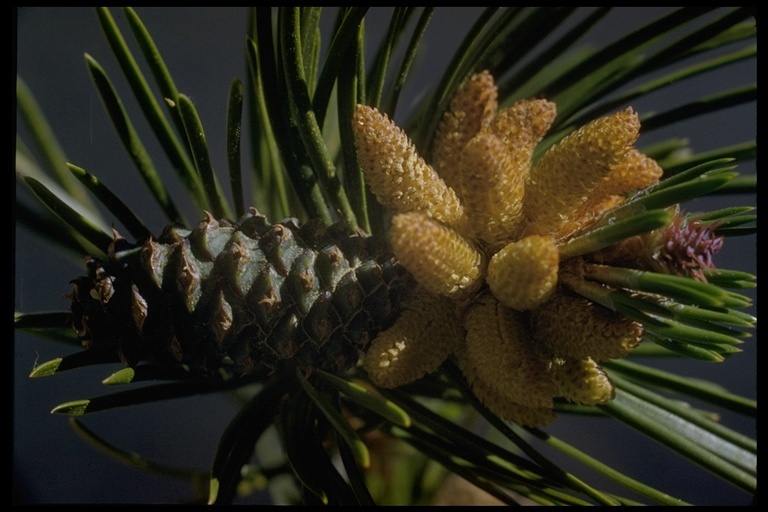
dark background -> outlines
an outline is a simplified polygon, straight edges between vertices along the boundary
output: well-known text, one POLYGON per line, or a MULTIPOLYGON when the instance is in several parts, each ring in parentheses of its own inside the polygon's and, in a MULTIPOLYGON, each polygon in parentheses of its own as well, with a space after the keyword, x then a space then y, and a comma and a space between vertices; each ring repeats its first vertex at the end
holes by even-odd
MULTIPOLYGON (((139 473, 103 455, 81 440, 69 426, 67 418, 48 413, 58 403, 107 393, 99 381, 117 368, 87 369, 43 379, 26 378, 35 365, 66 353, 66 346, 16 333, 13 354, 13 497, 21 503, 148 503, 181 501, 191 495, 190 485, 139 473)), ((24 7, 17 10, 17 71, 34 93, 71 162, 96 175, 123 198, 157 234, 166 222, 153 202, 144 200, 146 193, 112 127, 87 72, 82 54, 89 53, 104 67, 120 91, 129 114, 143 134, 148 132, 138 107, 132 101, 92 8, 24 7)), ((228 88, 233 77, 245 79, 245 8, 146 8, 137 10, 163 55, 180 91, 192 97, 205 127, 214 167, 221 173, 225 168, 224 126, 228 88)), ((124 449, 137 452, 155 461, 205 469, 210 465, 220 434, 238 409, 227 397, 196 397, 95 414, 82 419, 87 426, 124 449)), ((694 503, 712 505, 743 505, 751 498, 702 470, 614 421, 561 418, 546 430, 640 480, 694 503)), ((66 309, 70 279, 85 272, 82 261, 65 259, 23 228, 16 227, 14 309, 27 312, 66 309)), ((479 9, 475 8, 438 9, 430 25, 412 81, 404 90, 398 118, 406 114, 409 103, 438 78, 479 9)), ((756 107, 750 104, 641 136, 639 146, 670 136, 687 136, 696 150, 706 150, 755 138, 756 107)), ((744 352, 720 364, 676 362, 664 365, 684 375, 709 379, 748 397, 756 397, 756 340, 755 336, 744 344, 744 352)), ((728 82, 740 85, 756 80, 755 61, 667 89, 631 104, 640 114, 728 88, 728 82)), ((669 10, 660 8, 617 8, 585 41, 601 46, 669 10)), ((756 272, 756 238, 729 239, 716 261, 720 267, 756 272)), ((366 19, 371 37, 381 34, 389 20, 389 9, 373 9, 366 19)), ((728 424, 751 436, 756 435, 754 420, 727 415, 728 424)), ((150 134, 143 137, 159 168, 168 167, 150 134)), ((591 483, 603 480, 571 462, 567 468, 591 483)), ((131 46, 136 47, 121 11, 111 10, 131 46)), ((724 201, 733 205, 733 198, 700 201, 689 209, 710 209, 724 201)), ((187 204, 181 204, 191 221, 200 216, 187 204)), ((754 197, 739 197, 735 204, 756 204, 754 197)), ((743 173, 754 173, 753 163, 739 167, 743 173)), ((173 190, 179 190, 175 176, 168 177, 173 190)))

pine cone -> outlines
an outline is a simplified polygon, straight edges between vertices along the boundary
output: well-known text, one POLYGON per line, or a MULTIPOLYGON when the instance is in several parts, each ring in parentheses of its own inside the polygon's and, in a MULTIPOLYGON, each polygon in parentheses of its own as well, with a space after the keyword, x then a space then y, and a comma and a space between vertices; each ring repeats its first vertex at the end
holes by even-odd
POLYGON ((339 373, 351 367, 376 333, 388 327, 397 316, 401 298, 411 289, 408 275, 386 251, 382 240, 354 232, 342 222, 329 227, 314 222, 300 227, 294 218, 272 225, 254 209, 236 224, 214 220, 210 214, 192 230, 169 225, 160 238, 134 245, 115 234, 107 262, 92 259, 88 262, 89 274, 73 280, 71 323, 86 347, 116 352, 129 366, 148 359, 163 365, 183 364, 207 374, 232 364, 242 371, 268 373, 288 363, 306 371, 316 367, 339 373))

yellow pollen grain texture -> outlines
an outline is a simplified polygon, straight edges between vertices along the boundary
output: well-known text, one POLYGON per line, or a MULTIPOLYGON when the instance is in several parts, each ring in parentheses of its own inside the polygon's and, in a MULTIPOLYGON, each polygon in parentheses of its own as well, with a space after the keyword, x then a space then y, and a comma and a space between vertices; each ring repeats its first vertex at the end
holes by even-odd
POLYGON ((619 195, 608 195, 599 200, 586 204, 579 210, 571 215, 567 221, 562 223, 558 230, 552 234, 553 239, 559 242, 564 242, 571 238, 576 234, 586 230, 597 221, 601 219, 604 215, 620 205, 626 200, 625 196, 619 195))
POLYGON ((403 312, 393 326, 376 337, 366 353, 364 366, 373 383, 379 387, 392 388, 410 383, 436 370, 451 353, 455 351, 463 340, 463 330, 453 309, 453 303, 448 299, 423 292, 417 294, 405 303, 403 312))
POLYGON ((640 126, 637 115, 629 108, 613 115, 599 118, 566 137, 547 151, 532 169, 526 189, 524 211, 528 224, 526 234, 550 234, 558 231, 571 215, 581 207, 598 183, 610 172, 612 167, 622 161, 637 138, 640 126))
POLYGON ((414 277, 418 283, 431 292, 453 298, 462 298, 470 294, 481 284, 484 267, 483 255, 468 241, 461 237, 458 233, 420 212, 412 212, 393 216, 390 236, 394 253, 400 262, 414 277))
POLYGON ((556 107, 554 103, 538 99, 528 99, 519 101, 507 108, 500 110, 490 124, 491 129, 504 141, 511 153, 516 154, 529 161, 536 146, 542 139, 550 127, 556 116, 556 107))
POLYGON ((594 405, 606 403, 612 400, 615 395, 615 388, 605 373, 591 358, 579 360, 571 359, 554 363, 550 371, 562 397, 572 402, 585 405, 594 405))
POLYGON ((500 417, 523 426, 535 427, 548 425, 556 416, 552 409, 547 407, 537 408, 527 407, 511 401, 509 397, 500 393, 489 384, 479 379, 472 368, 462 368, 467 379, 471 384, 472 392, 487 408, 500 417))
POLYGON ((613 194, 624 194, 648 187, 657 183, 663 174, 663 170, 655 160, 645 155, 635 148, 631 148, 620 162, 612 166, 609 173, 598 185, 593 193, 593 197, 598 198, 613 194))
POLYGON ((605 212, 615 207, 623 202, 627 194, 648 187, 657 183, 663 174, 663 170, 656 161, 648 157, 636 149, 632 147, 622 161, 612 166, 609 173, 599 181, 586 201, 579 210, 572 214, 569 224, 582 228, 598 218, 605 212))
POLYGON ((590 357, 596 361, 625 357, 641 342, 643 330, 640 324, 584 298, 565 293, 556 293, 552 298, 530 313, 531 329, 538 344, 557 357, 579 359, 590 357))
POLYGON ((488 265, 487 282, 493 295, 505 306, 519 311, 534 309, 549 298, 557 285, 559 258, 557 247, 549 237, 533 235, 508 244, 493 256, 488 265))
POLYGON ((460 364, 470 384, 490 389, 513 403, 529 408, 551 408, 557 391, 545 364, 533 349, 530 334, 521 314, 503 307, 495 298, 486 294, 472 306, 465 316, 464 325, 467 333, 460 359, 460 364))
POLYGON ((492 244, 502 240, 509 240, 516 231, 522 219, 522 206, 525 180, 530 166, 530 157, 521 158, 509 152, 504 142, 498 136, 485 130, 469 141, 461 155, 460 167, 462 176, 462 201, 466 208, 470 229, 473 234, 487 243, 492 244))
POLYGON ((434 136, 433 143, 432 162, 441 177, 462 197, 460 173, 457 164, 460 154, 466 143, 480 131, 482 127, 488 124, 495 114, 498 106, 497 99, 497 90, 493 78, 487 70, 473 75, 458 88, 451 101, 449 109, 442 117, 434 136))
POLYGON ((460 222, 463 216, 463 209, 455 193, 417 153, 413 144, 406 134, 387 117, 376 109, 363 105, 358 105, 354 116, 353 125, 358 162, 363 170, 366 181, 381 204, 397 212, 423 211, 449 225, 454 225, 460 222))

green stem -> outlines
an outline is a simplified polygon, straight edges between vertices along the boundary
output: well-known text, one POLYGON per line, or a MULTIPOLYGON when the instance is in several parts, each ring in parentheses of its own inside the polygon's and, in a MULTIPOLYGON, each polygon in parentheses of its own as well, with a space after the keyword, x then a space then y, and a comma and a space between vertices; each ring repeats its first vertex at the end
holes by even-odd
POLYGON ((189 145, 206 194, 208 204, 217 219, 231 218, 231 213, 223 197, 212 167, 205 135, 201 121, 191 100, 186 95, 178 95, 178 105, 186 132, 189 145))
MULTIPOLYGON (((108 9, 104 8, 98 8, 97 13, 103 29, 115 56, 118 61, 145 116, 176 171, 189 192, 196 206, 201 209, 205 207, 205 199, 203 187, 191 161, 185 152, 181 143, 168 122, 154 95, 108 9)), ((176 97, 167 98, 175 103, 176 97)), ((151 59, 156 63, 160 62, 155 59, 151 59)), ((143 40, 142 45, 147 43, 143 40)), ((140 34, 140 30, 135 33, 140 34)))
POLYGON ((692 443, 688 433, 689 425, 679 418, 618 388, 615 399, 601 406, 608 413, 625 423, 700 465, 714 474, 718 475, 747 492, 754 493, 756 489, 756 480, 754 475, 731 463, 701 445, 692 443))
POLYGON ((757 406, 756 401, 731 393, 711 383, 706 382, 652 368, 622 359, 600 363, 609 368, 613 368, 641 383, 651 383, 679 393, 683 393, 735 412, 753 417, 756 415, 757 406))
POLYGON ((288 90, 288 97, 304 147, 316 172, 329 194, 335 208, 352 228, 357 228, 357 220, 350 206, 343 186, 336 173, 335 165, 330 157, 314 112, 307 87, 301 53, 299 8, 294 8, 280 16, 281 24, 281 52, 285 69, 286 83, 288 90))
POLYGON ((227 157, 231 187, 234 203, 236 217, 239 218, 244 214, 245 210, 240 154, 242 131, 243 85, 236 79, 231 83, 229 95, 227 117, 227 157))

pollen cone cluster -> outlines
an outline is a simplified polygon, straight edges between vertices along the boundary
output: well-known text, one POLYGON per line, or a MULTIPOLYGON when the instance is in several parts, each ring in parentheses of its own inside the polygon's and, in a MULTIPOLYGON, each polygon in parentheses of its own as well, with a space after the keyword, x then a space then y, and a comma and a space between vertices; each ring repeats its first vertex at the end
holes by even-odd
POLYGON ((556 118, 556 105, 543 99, 523 100, 499 111, 496 86, 489 72, 472 75, 457 91, 434 136, 431 164, 420 155, 407 135, 386 116, 374 108, 358 105, 353 121, 358 159, 369 185, 379 202, 394 211, 390 238, 395 256, 423 288, 398 321, 374 340, 364 362, 372 382, 383 387, 396 387, 413 381, 435 369, 452 354, 476 396, 498 415, 524 425, 542 425, 552 420, 555 398, 593 405, 612 400, 614 388, 598 361, 625 356, 641 342, 642 326, 573 293, 558 277, 562 266, 559 249, 608 210, 621 203, 627 193, 657 183, 662 171, 656 163, 633 147, 641 127, 636 114, 630 108, 596 120, 569 134, 534 162, 534 152, 556 118))

